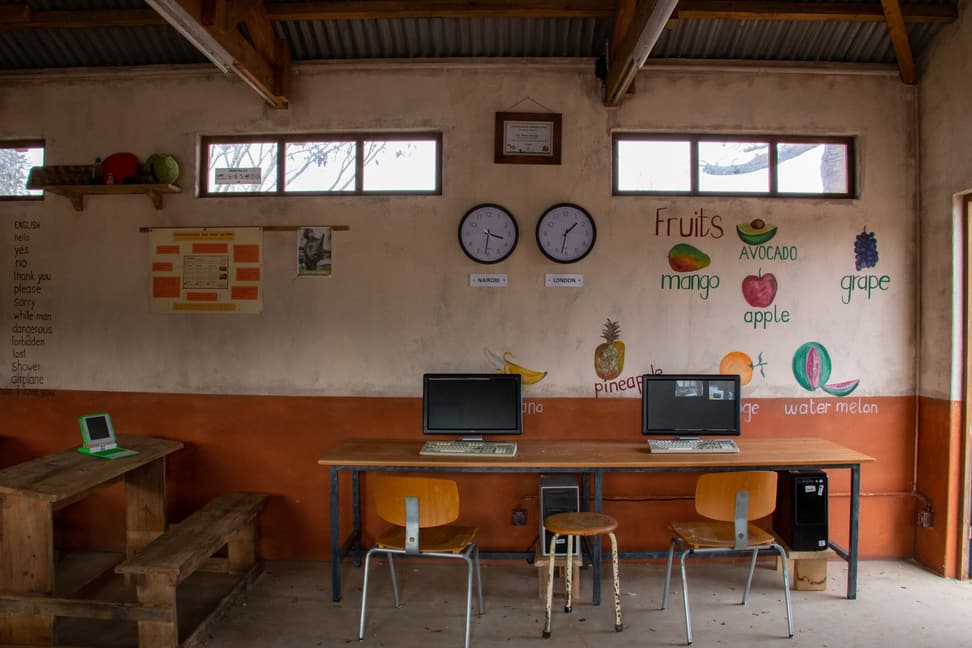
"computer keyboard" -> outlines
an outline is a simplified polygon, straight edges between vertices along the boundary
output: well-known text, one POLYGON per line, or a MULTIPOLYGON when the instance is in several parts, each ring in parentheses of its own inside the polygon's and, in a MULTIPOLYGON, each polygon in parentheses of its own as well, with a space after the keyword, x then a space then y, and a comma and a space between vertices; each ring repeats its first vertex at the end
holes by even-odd
POLYGON ((739 448, 732 439, 648 439, 648 445, 651 453, 682 453, 686 454, 697 453, 739 453, 739 448))
POLYGON ((499 457, 512 457, 516 455, 517 447, 516 442, 496 442, 461 440, 438 440, 434 441, 426 441, 419 454, 426 456, 476 456, 499 457))

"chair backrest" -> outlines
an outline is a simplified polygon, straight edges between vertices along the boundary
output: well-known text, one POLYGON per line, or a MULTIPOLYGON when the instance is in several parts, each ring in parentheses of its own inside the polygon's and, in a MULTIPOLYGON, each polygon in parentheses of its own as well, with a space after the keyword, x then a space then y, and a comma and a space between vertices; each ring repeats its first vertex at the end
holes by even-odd
POLYGON ((706 473, 697 480, 695 496, 695 508, 700 515, 715 520, 733 522, 737 492, 746 490, 749 494, 749 500, 747 520, 753 520, 765 517, 774 511, 776 504, 777 473, 773 471, 747 471, 739 472, 706 473))
POLYGON ((457 483, 452 480, 421 477, 395 476, 381 474, 377 476, 373 485, 376 512, 385 521, 398 526, 406 526, 406 497, 413 497, 418 500, 419 518, 419 527, 424 528, 448 524, 455 521, 459 514, 459 499, 457 483))

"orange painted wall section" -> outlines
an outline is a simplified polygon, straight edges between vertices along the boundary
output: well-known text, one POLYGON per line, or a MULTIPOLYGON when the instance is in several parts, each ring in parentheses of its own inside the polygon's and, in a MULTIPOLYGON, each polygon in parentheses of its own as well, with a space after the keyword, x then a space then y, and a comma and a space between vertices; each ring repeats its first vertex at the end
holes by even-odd
POLYGON ((935 522, 931 528, 918 528, 916 535, 915 558, 934 572, 950 578, 956 578, 961 570, 959 544, 961 534, 958 529, 961 519, 961 452, 962 402, 922 397, 918 401, 918 437, 917 490, 924 498, 917 502, 918 507, 931 506, 935 522))
MULTIPOLYGON (((260 520, 261 556, 271 559, 329 559, 329 474, 316 458, 345 437, 421 438, 421 398, 295 397, 63 391, 22 394, 4 390, 0 395, 6 426, 0 438, 0 468, 79 444, 78 414, 109 411, 118 432, 182 440, 186 447, 167 459, 168 519, 179 521, 216 494, 234 490, 267 492, 273 496, 260 520)), ((861 556, 865 558, 905 558, 914 555, 915 399, 910 397, 865 398, 879 410, 869 415, 836 414, 807 416, 786 415, 784 407, 806 399, 754 399, 760 410, 743 429, 744 436, 816 436, 827 438, 877 458, 862 469, 861 556)), ((538 534, 537 477, 531 474, 457 474, 462 501, 462 520, 480 527, 480 545, 488 550, 528 551, 538 534), (513 527, 511 510, 519 505, 527 509, 528 525, 513 527)), ((646 475, 619 473, 605 476, 605 511, 619 517, 619 539, 624 550, 651 550, 667 548, 667 520, 692 514, 693 474, 646 475)), ((529 398, 524 434, 532 439, 640 439, 640 404, 636 398, 529 398)), ((123 547, 124 496, 121 486, 114 486, 57 513, 56 534, 61 546, 113 550, 123 547)), ((849 481, 846 470, 837 470, 830 477, 831 537, 846 545, 849 481)), ((382 526, 367 506, 368 478, 361 480, 365 502, 364 528, 367 542, 382 526)), ((343 508, 342 534, 350 528, 350 505, 343 508)), ((341 476, 344 502, 350 492, 350 476, 341 476)))

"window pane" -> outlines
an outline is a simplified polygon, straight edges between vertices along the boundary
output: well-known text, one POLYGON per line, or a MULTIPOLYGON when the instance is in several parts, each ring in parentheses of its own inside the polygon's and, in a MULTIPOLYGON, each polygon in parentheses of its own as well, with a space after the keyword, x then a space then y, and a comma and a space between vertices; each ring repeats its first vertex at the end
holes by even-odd
POLYGON ((691 143, 687 141, 653 141, 617 140, 617 191, 691 191, 691 143))
POLYGON ((437 176, 436 172, 437 156, 437 142, 433 140, 393 140, 385 141, 365 140, 364 187, 364 191, 392 191, 396 190, 429 191, 436 191, 437 176))
POLYGON ((782 193, 825 193, 846 194, 848 190, 847 162, 848 148, 846 144, 798 143, 778 143, 777 150, 779 167, 778 172, 778 190, 782 193))
POLYGON ((286 161, 286 176, 285 191, 302 191, 333 192, 354 191, 356 172, 355 164, 356 154, 355 142, 344 141, 334 142, 320 141, 288 142, 285 149, 286 161))
POLYGON ((277 144, 273 142, 245 142, 235 143, 209 144, 208 192, 213 193, 266 192, 276 191, 277 155, 277 144), (219 169, 219 179, 216 178, 219 169), (260 181, 254 181, 258 176, 260 181))
POLYGON ((752 142, 718 142, 707 141, 699 143, 699 190, 705 192, 753 192, 764 193, 769 191, 769 177, 768 143, 752 142))
POLYGON ((0 147, 0 196, 7 197, 21 196, 26 197, 39 197, 43 195, 43 191, 38 189, 32 190, 27 189, 26 184, 31 166, 44 166, 44 146, 11 146, 9 147, 0 147))

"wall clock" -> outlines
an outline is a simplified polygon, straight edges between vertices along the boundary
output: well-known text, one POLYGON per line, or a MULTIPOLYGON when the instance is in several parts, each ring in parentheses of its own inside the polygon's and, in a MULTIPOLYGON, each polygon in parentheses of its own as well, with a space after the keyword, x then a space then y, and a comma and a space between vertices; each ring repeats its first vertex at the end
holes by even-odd
POLYGON ((561 203, 548 208, 538 221, 536 232, 537 243, 542 253, 551 260, 560 263, 572 263, 583 259, 593 248, 596 238, 596 226, 592 216, 583 208, 573 203, 561 203))
POLYGON ((467 255, 476 262, 488 264, 497 263, 507 258, 514 250, 518 241, 518 226, 512 214, 502 206, 490 203, 483 203, 475 206, 467 211, 460 222, 458 232, 460 246, 467 255))

